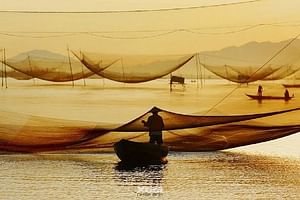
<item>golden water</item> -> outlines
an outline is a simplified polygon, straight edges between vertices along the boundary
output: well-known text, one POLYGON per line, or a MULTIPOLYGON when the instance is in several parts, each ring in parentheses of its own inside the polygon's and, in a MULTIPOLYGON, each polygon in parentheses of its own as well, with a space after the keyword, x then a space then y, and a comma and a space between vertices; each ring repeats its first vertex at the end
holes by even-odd
MULTIPOLYGON (((147 199, 151 198, 168 199, 181 198, 192 199, 300 199, 300 152, 299 148, 300 138, 299 133, 277 140, 228 150, 220 152, 196 153, 171 153, 168 157, 169 163, 162 167, 139 168, 132 170, 117 169, 118 158, 113 154, 4 154, 0 156, 0 189, 1 199, 140 199, 147 199)), ((154 105, 175 112, 191 114, 191 113, 204 114, 211 108, 217 106, 207 114, 246 114, 278 110, 296 107, 300 106, 300 89, 290 89, 290 93, 295 95, 295 99, 288 102, 280 101, 264 101, 260 103, 248 99, 243 93, 256 93, 257 85, 241 86, 240 88, 225 81, 206 81, 204 88, 198 87, 196 83, 188 83, 184 92, 179 84, 174 91, 170 93, 166 79, 137 85, 121 84, 98 80, 87 80, 87 86, 82 86, 82 82, 77 81, 74 88, 69 84, 52 85, 42 81, 17 81, 9 79, 9 88, 1 90, 0 102, 1 110, 55 118, 101 122, 120 123, 126 122, 145 112, 154 105), (225 100, 218 104, 229 92, 233 92, 225 100)), ((278 82, 262 82, 265 94, 274 95, 283 95, 284 89, 278 82)), ((271 121, 274 125, 300 123, 300 119, 295 113, 283 118, 272 117, 271 121)))

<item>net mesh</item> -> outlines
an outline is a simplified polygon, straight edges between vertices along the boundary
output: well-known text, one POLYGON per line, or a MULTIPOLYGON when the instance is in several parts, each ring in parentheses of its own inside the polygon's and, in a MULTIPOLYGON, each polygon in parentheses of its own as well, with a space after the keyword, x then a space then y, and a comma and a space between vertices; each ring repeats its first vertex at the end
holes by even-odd
POLYGON ((137 83, 149 81, 162 77, 178 69, 184 65, 192 59, 195 55, 130 55, 102 54, 98 53, 78 52, 74 52, 74 54, 88 69, 97 74, 105 78, 119 82, 130 83, 137 83))
MULTIPOLYGON (((115 124, 101 124, 93 122, 74 121, 33 116, 2 111, 1 114, 6 117, 0 119, 0 149, 7 151, 32 152, 55 151, 65 151, 70 150, 75 151, 95 150, 99 151, 112 148, 113 144, 121 139, 129 139, 142 142, 148 142, 148 131, 141 121, 148 118, 151 114, 147 112, 131 121, 123 125, 115 124)), ((163 130, 164 141, 173 151, 195 151, 216 150, 230 148, 260 142, 266 141, 295 133, 300 130, 300 125, 282 125, 278 126, 255 123, 254 119, 276 115, 282 115, 291 112, 297 112, 298 108, 295 109, 258 114, 223 116, 203 116, 185 115, 171 112, 164 110, 160 110, 159 115, 163 118, 165 126, 163 130), (243 121, 248 120, 246 125, 243 121)))
POLYGON ((290 76, 298 71, 300 67, 300 40, 288 40, 277 43, 263 42, 261 43, 253 42, 237 47, 230 47, 220 50, 220 51, 204 52, 199 55, 201 63, 204 67, 218 76, 234 82, 241 83, 253 82, 257 80, 278 80, 290 76))
MULTIPOLYGON (((36 78, 48 81, 59 82, 64 82, 77 80, 89 77, 94 74, 94 73, 89 70, 83 66, 80 62, 74 59, 68 59, 68 57, 61 57, 57 58, 45 57, 33 54, 27 54, 27 56, 17 57, 6 60, 5 64, 14 70, 20 72, 24 74, 28 77, 36 78)), ((16 74, 7 74, 12 77, 17 78, 16 74)))
POLYGON ((8 68, 7 68, 6 73, 4 69, 3 72, 1 69, 0 71, 1 77, 5 77, 5 73, 7 77, 9 77, 19 80, 28 80, 32 79, 32 77, 18 71, 8 68))
POLYGON ((186 130, 186 135, 179 135, 183 133, 177 131, 173 131, 173 134, 177 134, 173 138, 165 141, 165 144, 169 146, 170 150, 177 151, 211 151, 220 150, 242 146, 271 140, 279 138, 293 134, 299 132, 300 128, 300 125, 273 126, 269 124, 264 125, 256 123, 255 120, 247 123, 239 123, 229 124, 207 127, 200 128, 196 128, 191 130, 186 130))
POLYGON ((298 66, 290 65, 286 65, 288 66, 283 66, 279 69, 273 73, 263 79, 264 80, 278 80, 283 79, 290 76, 294 74, 298 71, 299 71, 300 67, 298 66))
MULTIPOLYGON (((265 67, 261 69, 258 67, 254 67, 236 66, 226 65, 218 66, 205 64, 201 63, 205 68, 218 76, 236 83, 247 83, 254 82, 260 80, 262 80, 276 72, 281 68, 279 67, 273 67, 271 66, 265 67)), ((278 74, 278 76, 280 75, 282 74, 278 74)))

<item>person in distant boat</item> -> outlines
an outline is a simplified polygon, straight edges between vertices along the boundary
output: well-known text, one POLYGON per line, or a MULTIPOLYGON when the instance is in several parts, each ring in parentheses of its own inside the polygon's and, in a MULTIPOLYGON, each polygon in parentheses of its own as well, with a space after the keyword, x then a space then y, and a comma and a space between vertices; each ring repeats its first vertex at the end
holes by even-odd
POLYGON ((164 123, 162 118, 158 113, 160 110, 158 108, 154 107, 150 112, 152 113, 152 115, 148 117, 147 121, 142 120, 142 122, 146 128, 147 126, 149 130, 150 143, 154 144, 156 143, 159 145, 163 144, 162 135, 162 130, 164 127, 164 123))
POLYGON ((262 97, 263 89, 263 88, 260 84, 258 87, 257 95, 260 97, 262 97))
POLYGON ((284 95, 285 99, 289 99, 290 97, 288 89, 285 89, 284 95))

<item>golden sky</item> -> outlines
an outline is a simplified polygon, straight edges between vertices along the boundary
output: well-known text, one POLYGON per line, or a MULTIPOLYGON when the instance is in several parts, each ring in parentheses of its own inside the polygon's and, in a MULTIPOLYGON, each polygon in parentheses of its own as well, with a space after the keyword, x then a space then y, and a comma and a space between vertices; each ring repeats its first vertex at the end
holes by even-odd
MULTIPOLYGON (((300 33, 300 0, 263 0, 245 4, 173 11, 132 13, 72 14, 36 14, 0 13, 0 48, 5 47, 9 57, 21 52, 34 49, 43 49, 64 53, 68 44, 71 49, 111 53, 134 53, 151 54, 155 53, 166 54, 191 53, 210 50, 217 50, 229 46, 238 46, 251 41, 279 41, 292 38, 300 33)), ((211 5, 242 1, 246 0, 163 0, 55 0, 0 0, 0 10, 66 11, 93 11, 116 10, 152 9, 211 5)))

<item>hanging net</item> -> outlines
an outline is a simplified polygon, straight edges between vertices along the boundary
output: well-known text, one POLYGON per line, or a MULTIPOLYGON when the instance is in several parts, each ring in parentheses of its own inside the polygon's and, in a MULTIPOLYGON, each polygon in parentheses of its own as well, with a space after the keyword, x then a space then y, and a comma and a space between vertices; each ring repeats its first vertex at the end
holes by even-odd
MULTIPOLYGON (((146 120, 151 115, 151 110, 124 125, 116 124, 101 124, 93 122, 75 121, 40 117, 2 111, 0 123, 0 149, 6 151, 32 152, 53 151, 65 151, 70 150, 75 151, 95 150, 99 151, 112 148, 113 144, 121 139, 129 139, 142 142, 148 142, 148 137, 147 128, 143 125, 142 120, 146 120)), ((169 145, 171 150, 184 151, 192 151, 215 150, 230 148, 269 140, 285 136, 300 131, 300 124, 275 126, 274 124, 268 125, 254 124, 253 120, 274 115, 281 115, 280 117, 284 120, 284 115, 292 112, 297 112, 300 108, 259 114, 220 116, 205 116, 187 115, 175 113, 159 109, 159 114, 163 119, 165 125, 163 130, 164 142, 169 145), (251 120, 246 124, 242 124, 244 120, 251 120)))
POLYGON ((229 47, 219 51, 203 52, 199 57, 201 56, 201 65, 218 76, 237 83, 247 83, 259 80, 277 80, 282 79, 291 75, 298 71, 300 67, 300 40, 288 40, 277 43, 263 42, 261 43, 253 42, 237 47, 229 47))
POLYGON ((130 83, 137 83, 149 81, 162 77, 178 69, 184 65, 192 59, 195 55, 117 55, 101 54, 82 52, 74 52, 74 54, 88 69, 97 74, 105 78, 119 82, 130 83))
POLYGON ((177 151, 214 151, 243 146, 268 141, 290 135, 296 133, 300 132, 300 125, 293 125, 275 126, 270 124, 266 124, 256 123, 255 120, 252 120, 248 122, 242 122, 229 124, 225 124, 207 127, 188 129, 181 131, 170 131, 170 135, 173 134, 171 138, 165 140, 164 144, 168 145, 170 150, 177 151))
MULTIPOLYGON (((66 57, 63 56, 59 57, 47 57, 33 54, 29 53, 28 54, 9 59, 6 60, 5 64, 14 70, 22 73, 30 77, 50 81, 56 82, 60 82, 73 81, 81 79, 86 78, 94 74, 94 73, 87 69, 78 61, 70 58, 70 60, 66 57)), ((14 74, 11 74, 15 79, 14 74)))
POLYGON ((294 74, 298 71, 299 71, 300 67, 298 64, 298 66, 288 65, 287 66, 283 66, 279 69, 273 73, 263 79, 264 80, 278 80, 283 79, 290 76, 294 74))
POLYGON ((247 83, 254 82, 260 80, 262 80, 274 73, 280 69, 280 67, 274 67, 270 66, 259 69, 259 67, 255 67, 235 66, 227 65, 219 66, 215 66, 201 63, 206 69, 215 74, 218 76, 233 82, 240 83, 247 83))
POLYGON ((1 77, 5 77, 5 73, 6 73, 6 76, 9 77, 19 80, 28 80, 32 79, 32 77, 18 71, 8 68, 7 67, 6 72, 4 71, 6 70, 0 71, 1 77))

